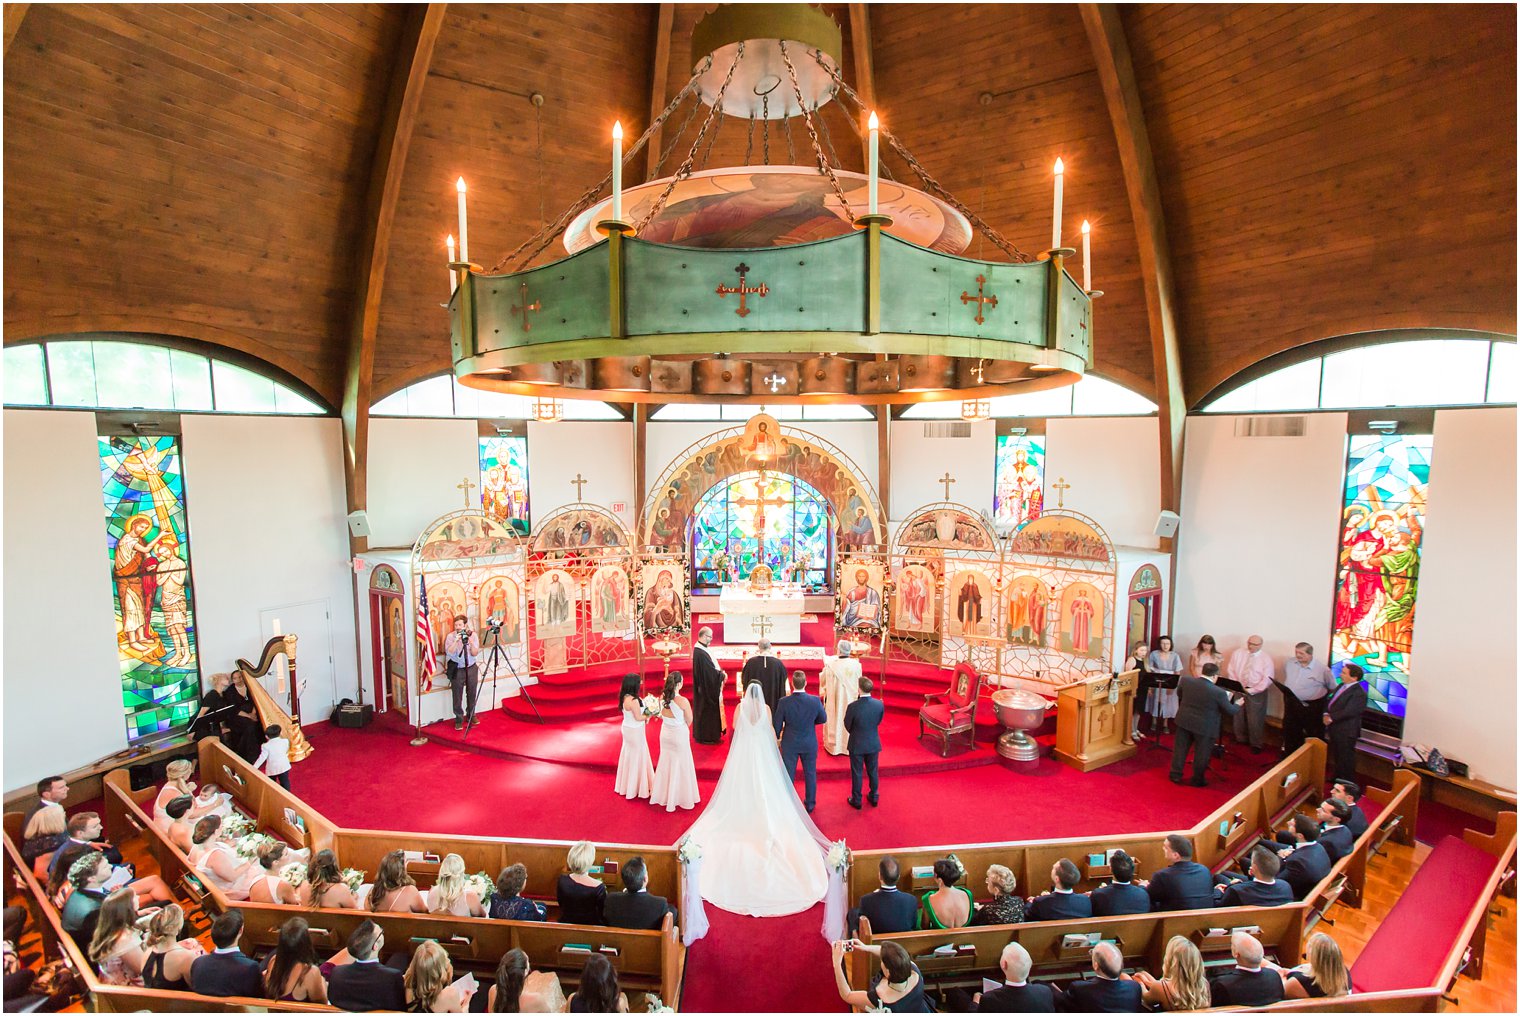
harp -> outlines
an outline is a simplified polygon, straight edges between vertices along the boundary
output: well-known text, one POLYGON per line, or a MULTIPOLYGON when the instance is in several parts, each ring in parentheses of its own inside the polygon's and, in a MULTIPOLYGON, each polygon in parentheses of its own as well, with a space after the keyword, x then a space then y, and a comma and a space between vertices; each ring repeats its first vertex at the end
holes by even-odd
POLYGON ((296 654, 297 636, 292 633, 272 638, 266 643, 257 664, 241 658, 236 661, 236 668, 244 674, 246 686, 262 725, 279 725, 290 743, 289 759, 294 763, 311 755, 314 750, 305 737, 300 725, 296 654), (290 713, 282 708, 257 679, 269 672, 277 657, 283 654, 287 657, 289 673, 290 713))

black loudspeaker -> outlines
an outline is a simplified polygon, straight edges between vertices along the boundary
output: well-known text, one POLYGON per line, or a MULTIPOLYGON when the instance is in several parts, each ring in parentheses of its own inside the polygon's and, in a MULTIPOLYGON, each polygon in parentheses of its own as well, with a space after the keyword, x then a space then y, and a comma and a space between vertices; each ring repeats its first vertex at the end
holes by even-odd
POLYGON ((345 705, 341 705, 334 710, 333 719, 338 727, 349 728, 361 728, 370 724, 373 720, 373 705, 367 704, 360 706, 350 703, 345 705))

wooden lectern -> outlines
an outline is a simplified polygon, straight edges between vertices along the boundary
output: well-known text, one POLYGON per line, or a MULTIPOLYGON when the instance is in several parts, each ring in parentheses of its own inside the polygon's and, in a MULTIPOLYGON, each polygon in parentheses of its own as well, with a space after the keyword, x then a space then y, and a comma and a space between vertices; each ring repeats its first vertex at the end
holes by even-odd
POLYGON ((1139 671, 1128 671, 1114 676, 1102 675, 1067 686, 1059 691, 1056 747, 1054 753, 1059 760, 1086 772, 1135 755, 1139 749, 1131 736, 1134 701, 1139 671))

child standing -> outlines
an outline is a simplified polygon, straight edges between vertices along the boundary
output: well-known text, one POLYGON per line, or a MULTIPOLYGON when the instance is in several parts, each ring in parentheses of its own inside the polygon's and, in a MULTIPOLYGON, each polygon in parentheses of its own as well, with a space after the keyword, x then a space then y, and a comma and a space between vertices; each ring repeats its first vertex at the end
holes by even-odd
POLYGON ((279 725, 272 724, 265 728, 266 739, 254 764, 255 769, 263 764, 265 774, 287 790, 291 790, 289 774, 291 767, 289 756, 290 744, 279 725))

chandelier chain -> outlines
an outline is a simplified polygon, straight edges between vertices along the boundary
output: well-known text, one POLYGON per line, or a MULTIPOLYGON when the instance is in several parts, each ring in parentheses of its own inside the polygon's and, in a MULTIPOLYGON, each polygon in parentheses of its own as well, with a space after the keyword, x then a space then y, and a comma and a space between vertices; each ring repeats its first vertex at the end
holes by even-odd
POLYGON ((826 157, 822 149, 811 111, 804 99, 796 71, 789 54, 785 40, 778 40, 778 48, 788 72, 794 92, 806 124, 811 144, 816 157, 819 169, 828 179, 841 204, 841 208, 846 215, 853 218, 853 213, 849 202, 831 164, 826 157))
POLYGON ((668 144, 664 146, 653 169, 649 175, 650 179, 658 178, 666 161, 686 134, 697 112, 703 105, 699 98, 694 98, 689 109, 678 130, 668 144))
POLYGON ((700 159, 700 165, 702 169, 706 169, 713 148, 719 134, 726 120, 726 115, 721 108, 718 110, 717 122, 707 146, 700 159))
POLYGON ((762 95, 762 114, 761 118, 763 153, 763 163, 768 166, 770 162, 769 146, 770 120, 768 113, 768 95, 762 95))
POLYGON ((788 117, 784 119, 786 148, 787 146, 788 165, 796 165, 796 158, 791 125, 792 119, 788 117))
POLYGON ((648 211, 635 227, 635 234, 643 231, 651 220, 662 211, 676 184, 690 175, 695 158, 710 127, 723 107, 723 100, 727 90, 733 79, 735 70, 742 58, 745 46, 742 40, 738 45, 735 60, 730 66, 712 104, 711 111, 701 124, 696 138, 684 161, 648 211))
POLYGON ((828 154, 831 163, 836 165, 840 164, 838 158, 827 122, 827 118, 820 112, 819 107, 815 104, 813 112, 818 121, 820 129, 828 154))
POLYGON ((755 128, 755 118, 752 113, 749 118, 748 131, 745 156, 744 165, 748 166, 753 164, 752 156, 753 152, 755 128))

